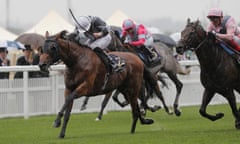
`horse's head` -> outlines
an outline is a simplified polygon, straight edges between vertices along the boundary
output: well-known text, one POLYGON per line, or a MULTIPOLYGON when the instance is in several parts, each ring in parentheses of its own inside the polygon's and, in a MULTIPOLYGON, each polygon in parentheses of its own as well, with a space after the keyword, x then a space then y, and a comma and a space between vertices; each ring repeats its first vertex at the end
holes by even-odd
POLYGON ((193 50, 198 47, 199 44, 203 41, 206 36, 206 32, 205 31, 200 24, 200 21, 198 20, 194 22, 190 22, 190 19, 188 19, 187 22, 187 24, 185 28, 181 33, 181 38, 177 45, 176 51, 180 54, 183 54, 184 51, 189 50, 193 50))
POLYGON ((43 72, 48 72, 48 68, 51 67, 49 66, 59 61, 60 60, 59 49, 59 45, 58 40, 59 38, 64 39, 66 39, 65 38, 67 31, 63 31, 55 35, 51 36, 50 37, 47 31, 46 34, 46 39, 43 46, 42 53, 40 56, 39 66, 42 73, 43 72))

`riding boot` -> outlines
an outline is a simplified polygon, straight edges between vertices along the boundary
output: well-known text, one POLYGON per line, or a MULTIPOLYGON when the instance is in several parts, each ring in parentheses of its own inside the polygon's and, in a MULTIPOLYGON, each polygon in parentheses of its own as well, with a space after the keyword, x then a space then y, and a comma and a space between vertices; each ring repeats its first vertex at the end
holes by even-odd
POLYGON ((106 69, 107 69, 108 74, 109 73, 112 73, 111 60, 110 61, 108 54, 107 56, 106 52, 105 52, 100 48, 98 47, 94 49, 94 51, 98 56, 104 64, 106 69))
POLYGON ((150 57, 150 61, 152 62, 156 60, 158 57, 157 53, 153 47, 149 46, 145 48, 149 51, 148 52, 150 57))
POLYGON ((107 71, 107 72, 104 79, 104 83, 102 89, 103 90, 104 90, 108 81, 108 80, 110 73, 112 73, 111 61, 110 60, 108 56, 101 48, 98 47, 94 49, 94 51, 104 64, 107 71))

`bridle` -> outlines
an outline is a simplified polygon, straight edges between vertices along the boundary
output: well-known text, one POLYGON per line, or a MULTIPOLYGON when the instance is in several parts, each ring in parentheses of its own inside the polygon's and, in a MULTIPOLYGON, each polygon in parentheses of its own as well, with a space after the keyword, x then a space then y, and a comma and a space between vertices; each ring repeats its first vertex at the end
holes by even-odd
MULTIPOLYGON (((59 45, 56 40, 48 39, 44 41, 46 42, 45 43, 43 49, 43 53, 50 53, 51 57, 54 57, 52 61, 52 64, 50 65, 56 65, 60 63, 61 63, 60 54, 59 45), (51 49, 47 48, 49 47, 48 45, 49 43, 53 43, 55 44, 55 46, 52 45, 54 44, 52 44, 51 48, 52 47, 54 47, 54 52, 53 50, 52 52, 51 49), (49 52, 50 50, 51 52, 49 52)), ((69 41, 68 43, 68 48, 69 46, 69 41)))
POLYGON ((189 35, 189 37, 185 43, 199 43, 195 48, 193 47, 190 48, 191 50, 196 51, 206 42, 207 38, 207 37, 202 34, 206 33, 202 27, 198 24, 195 26, 194 27, 192 22, 191 26, 192 30, 189 35), (200 30, 202 31, 204 32, 200 32, 200 30), (203 38, 204 36, 204 40, 203 38))

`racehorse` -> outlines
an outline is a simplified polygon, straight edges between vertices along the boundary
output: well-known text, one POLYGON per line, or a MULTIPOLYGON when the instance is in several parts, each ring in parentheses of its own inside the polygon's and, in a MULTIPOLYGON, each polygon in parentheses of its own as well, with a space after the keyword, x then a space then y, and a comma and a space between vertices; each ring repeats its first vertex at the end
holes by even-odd
POLYGON ((177 46, 177 52, 182 53, 187 50, 191 50, 195 51, 199 61, 201 70, 200 75, 201 82, 204 88, 203 96, 202 99, 202 103, 199 111, 202 116, 209 119, 213 121, 220 119, 225 115, 220 112, 215 115, 208 114, 206 110, 208 105, 215 94, 217 93, 221 95, 226 98, 232 110, 233 115, 235 118, 235 127, 240 130, 240 113, 237 107, 234 91, 235 89, 239 94, 240 90, 240 68, 236 60, 232 59, 225 49, 220 46, 221 41, 217 40, 215 36, 211 33, 207 34, 207 33, 201 25, 199 21, 192 22, 188 18, 187 24, 185 28, 181 33, 181 39, 177 46))
MULTIPOLYGON (((174 111, 177 116, 181 116, 181 112, 178 108, 179 98, 183 85, 182 82, 178 79, 177 74, 186 75, 190 73, 190 69, 183 69, 176 59, 174 57, 168 47, 164 44, 160 42, 155 42, 154 44, 157 51, 161 57, 161 62, 158 62, 155 66, 150 68, 152 73, 156 74, 157 72, 157 79, 163 83, 166 87, 166 83, 164 80, 160 75, 162 73, 166 73, 171 80, 172 80, 176 87, 176 94, 174 102, 174 111)), ((111 33, 112 37, 112 40, 109 47, 109 51, 126 51, 136 53, 136 51, 129 45, 122 44, 119 37, 118 38, 115 34, 111 33)), ((98 115, 97 120, 101 120, 103 111, 106 106, 109 99, 111 95, 106 95, 102 103, 101 109, 98 115)), ((119 104, 122 107, 126 106, 129 103, 125 101, 124 102, 120 102, 117 97, 119 93, 117 90, 113 95, 113 100, 119 104)), ((145 104, 146 107, 152 111, 157 111, 160 107, 158 106, 150 107, 145 104)), ((86 97, 83 104, 81 108, 82 110, 86 108, 86 105, 89 99, 90 98, 86 97)), ((145 101, 147 101, 151 95, 149 94, 146 99, 145 101)), ((157 96, 162 102, 161 97, 157 96)), ((165 103, 163 100, 163 104, 165 103)))
POLYGON ((79 98, 83 96, 94 96, 111 92, 115 89, 118 89, 130 103, 132 110, 132 116, 133 120, 132 122, 131 133, 134 133, 135 131, 137 121, 139 118, 142 124, 152 124, 154 120, 150 119, 146 119, 141 116, 139 106, 137 100, 141 91, 143 77, 149 77, 145 75, 149 73, 144 68, 143 62, 135 55, 131 53, 121 52, 113 52, 109 54, 117 56, 121 59, 125 61, 125 66, 123 70, 119 72, 114 73, 110 75, 105 87, 102 90, 102 86, 104 83, 104 76, 107 72, 106 67, 105 69, 103 62, 99 58, 93 51, 93 50, 85 46, 80 46, 75 43, 65 39, 66 31, 63 31, 55 35, 50 36, 46 33, 47 38, 44 44, 43 51, 40 57, 39 67, 42 72, 48 72, 48 67, 61 59, 64 63, 66 65, 66 69, 64 77, 65 79, 65 92, 64 90, 65 101, 54 122, 54 127, 60 127, 61 123, 61 119, 64 115, 64 120, 62 128, 58 138, 65 138, 65 133, 70 116, 74 99, 79 98))
MULTIPOLYGON (((112 50, 116 51, 120 51, 125 52, 130 51, 124 47, 121 42, 117 37, 115 34, 111 33, 113 35, 112 38, 116 38, 112 40, 110 45, 108 46, 108 50, 112 51, 112 50), (113 47, 115 48, 110 48, 113 47)), ((173 113, 169 111, 169 109, 166 104, 159 87, 157 86, 157 82, 156 80, 156 84, 153 90, 152 90, 162 102, 165 110, 168 114, 172 114, 173 113)), ((161 108, 160 107, 160 106, 151 107, 147 105, 146 101, 146 97, 145 99, 144 94, 141 94, 140 100, 142 101, 141 106, 145 108, 143 109, 150 109, 151 111, 155 111, 161 108)), ((104 100, 103 99, 101 110, 99 114, 99 117, 101 117, 102 113, 104 109, 107 104, 108 101, 111 96, 111 93, 107 93, 109 94, 106 94, 104 100)), ((76 34, 75 33, 71 33, 67 35, 66 38, 67 39, 76 43, 79 43, 75 41, 76 34)), ((117 90, 116 93, 113 95, 115 96, 114 99, 120 106, 125 105, 120 102, 119 101, 116 97, 117 96, 119 92, 117 90)), ((89 99, 89 97, 86 97, 82 106, 81 109, 84 109, 89 99)), ((160 77, 159 79, 161 80, 160 77)), ((100 119, 102 118, 98 118, 100 119)), ((127 102, 126 103, 127 105, 127 102)))

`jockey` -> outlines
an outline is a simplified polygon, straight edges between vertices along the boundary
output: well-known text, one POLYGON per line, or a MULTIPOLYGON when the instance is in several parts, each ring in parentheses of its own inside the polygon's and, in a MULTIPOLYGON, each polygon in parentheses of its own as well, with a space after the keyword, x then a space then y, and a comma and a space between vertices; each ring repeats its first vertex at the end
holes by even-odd
POLYGON ((77 19, 76 26, 76 27, 74 31, 77 35, 75 39, 82 45, 85 45, 89 47, 94 50, 94 52, 98 55, 105 65, 108 72, 112 72, 112 70, 116 68, 116 63, 113 63, 111 57, 107 55, 108 54, 104 51, 110 43, 112 39, 110 33, 109 34, 110 29, 102 19, 96 16, 81 16, 77 19))
POLYGON ((124 43, 129 43, 129 44, 138 48, 142 50, 142 51, 146 51, 146 49, 149 56, 151 57, 149 59, 151 63, 152 62, 156 60, 158 56, 155 49, 153 45, 153 39, 152 35, 148 32, 144 25, 140 24, 141 25, 136 25, 131 19, 127 19, 123 21, 122 28, 122 36, 125 40, 124 43))
POLYGON ((240 29, 239 29, 235 20, 232 16, 227 16, 229 15, 223 16, 222 10, 218 8, 213 8, 209 10, 207 17, 210 21, 209 25, 207 27, 207 32, 211 32, 217 37, 225 41, 235 49, 238 51, 240 51, 240 29))

